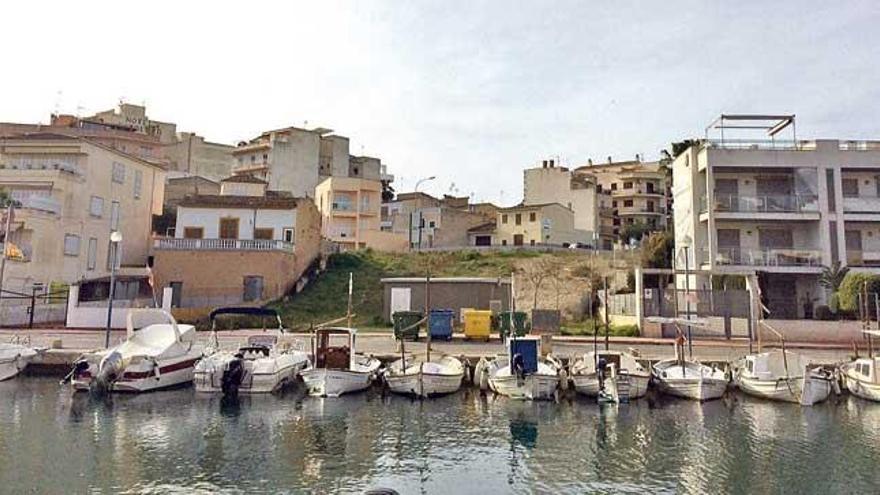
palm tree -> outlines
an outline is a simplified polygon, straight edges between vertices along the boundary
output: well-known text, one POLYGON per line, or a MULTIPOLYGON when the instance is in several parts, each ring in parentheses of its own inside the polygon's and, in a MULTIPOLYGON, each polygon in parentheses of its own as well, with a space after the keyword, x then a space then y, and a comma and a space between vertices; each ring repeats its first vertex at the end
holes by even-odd
POLYGON ((826 288, 832 292, 832 294, 837 293, 844 279, 849 271, 848 267, 841 266, 840 261, 835 261, 831 267, 823 266, 818 281, 821 286, 826 288))

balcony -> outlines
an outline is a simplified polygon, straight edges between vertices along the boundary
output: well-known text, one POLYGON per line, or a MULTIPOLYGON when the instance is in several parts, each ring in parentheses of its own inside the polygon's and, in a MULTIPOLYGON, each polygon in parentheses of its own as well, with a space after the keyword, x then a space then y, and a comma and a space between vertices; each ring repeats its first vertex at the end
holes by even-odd
POLYGON ((177 250, 200 251, 275 251, 294 252, 295 244, 279 240, 257 239, 198 239, 176 238, 155 238, 152 247, 157 250, 177 250))
POLYGON ((843 209, 845 213, 880 213, 880 197, 869 197, 864 196, 860 197, 844 197, 843 202, 843 209))
POLYGON ((270 167, 270 163, 267 161, 260 161, 262 162, 244 163, 239 165, 233 168, 233 174, 239 174, 250 173, 264 171, 268 170, 270 167))
POLYGON ((57 215, 60 215, 62 207, 60 201, 50 196, 29 195, 19 200, 19 208, 41 211, 57 215))
MULTIPOLYGON (((822 267, 822 251, 811 249, 782 248, 760 249, 746 249, 738 247, 729 248, 720 246, 716 252, 715 265, 720 266, 784 267, 822 267)), ((709 264, 709 249, 703 249, 700 258, 702 264, 709 264)))
POLYGON ((634 187, 632 188, 625 188, 612 190, 611 193, 613 197, 621 197, 641 195, 663 196, 664 193, 660 190, 657 189, 649 190, 645 187, 634 187))
POLYGON ((847 265, 855 267, 880 267, 880 251, 847 250, 846 253, 847 265))
MULTIPOLYGON (((752 196, 725 194, 715 194, 714 212, 748 213, 789 213, 818 212, 818 197, 814 195, 764 195, 752 196)), ((701 201, 701 212, 705 214, 708 210, 708 198, 703 197, 701 201)))

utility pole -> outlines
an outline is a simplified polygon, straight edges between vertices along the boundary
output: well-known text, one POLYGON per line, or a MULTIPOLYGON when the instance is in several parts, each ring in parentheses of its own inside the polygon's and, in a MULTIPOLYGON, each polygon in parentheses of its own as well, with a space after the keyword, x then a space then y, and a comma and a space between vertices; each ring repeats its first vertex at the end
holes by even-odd
POLYGON ((2 299, 3 285, 4 281, 5 267, 7 257, 7 253, 9 245, 9 239, 11 226, 11 222, 13 214, 13 203, 10 198, 7 208, 4 235, 2 258, 0 258, 0 299, 2 299))

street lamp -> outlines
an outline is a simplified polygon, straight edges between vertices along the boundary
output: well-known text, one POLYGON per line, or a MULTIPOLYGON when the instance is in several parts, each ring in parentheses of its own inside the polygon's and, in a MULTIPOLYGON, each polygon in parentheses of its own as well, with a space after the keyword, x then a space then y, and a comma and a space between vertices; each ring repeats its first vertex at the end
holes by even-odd
MULTIPOLYGON (((423 218, 422 217, 421 209, 419 209, 418 239, 418 250, 420 250, 422 241, 423 218)), ((414 188, 414 193, 417 193, 420 185, 424 182, 435 180, 437 176, 432 176, 424 178, 417 181, 414 188)), ((411 213, 410 224, 410 237, 412 233, 412 227, 413 217, 411 213)), ((415 199, 417 202, 418 200, 416 197, 415 199)), ((410 240, 412 245, 411 238, 410 240)))
POLYGON ((122 234, 118 231, 112 231, 110 235, 110 239, 112 255, 110 271, 110 282, 109 299, 107 316, 105 334, 105 348, 109 348, 111 327, 111 320, 112 316, 113 302, 115 295, 115 274, 118 262, 118 257, 119 247, 123 239, 122 234))

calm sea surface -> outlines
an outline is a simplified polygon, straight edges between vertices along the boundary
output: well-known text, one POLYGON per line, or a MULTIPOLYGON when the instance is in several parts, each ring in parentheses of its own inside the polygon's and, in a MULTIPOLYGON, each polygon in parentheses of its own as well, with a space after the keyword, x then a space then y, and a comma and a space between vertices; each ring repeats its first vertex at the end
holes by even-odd
POLYGON ((388 487, 403 493, 466 493, 597 492, 622 493, 877 493, 880 489, 880 406, 849 397, 811 408, 753 400, 740 395, 705 404, 669 399, 640 400, 627 405, 601 407, 583 398, 558 403, 534 403, 482 396, 473 390, 430 401, 413 401, 372 391, 339 399, 313 399, 296 389, 281 396, 245 397, 233 405, 218 398, 197 396, 190 388, 103 400, 72 392, 52 378, 21 377, 0 384, 0 493, 361 493, 369 488, 388 487))

